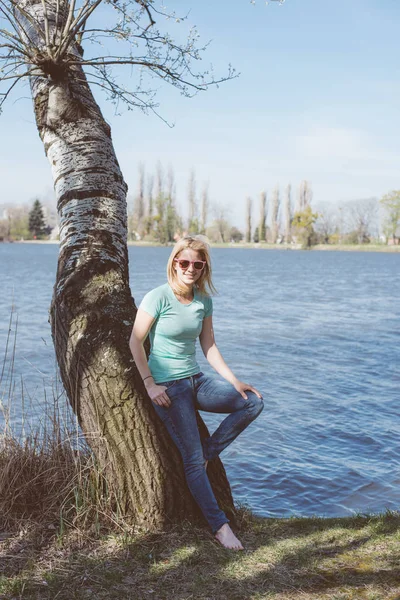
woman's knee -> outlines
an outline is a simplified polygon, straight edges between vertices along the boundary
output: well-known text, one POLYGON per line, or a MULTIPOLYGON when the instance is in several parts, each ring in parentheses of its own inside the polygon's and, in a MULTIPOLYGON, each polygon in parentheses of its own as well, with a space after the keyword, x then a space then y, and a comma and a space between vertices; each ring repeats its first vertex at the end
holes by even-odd
POLYGON ((248 397, 248 407, 251 412, 254 416, 255 419, 262 411, 264 407, 264 404, 262 399, 258 397, 255 393, 247 391, 246 393, 248 397))

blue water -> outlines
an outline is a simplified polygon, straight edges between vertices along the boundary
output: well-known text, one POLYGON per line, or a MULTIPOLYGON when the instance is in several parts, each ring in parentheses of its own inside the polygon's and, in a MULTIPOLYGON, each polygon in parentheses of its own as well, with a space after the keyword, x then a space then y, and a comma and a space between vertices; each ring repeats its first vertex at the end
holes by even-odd
MULTIPOLYGON (((214 298, 214 319, 216 340, 227 363, 238 376, 262 390, 266 408, 259 418, 222 456, 229 476, 236 501, 246 504, 259 514, 268 516, 309 515, 336 516, 400 508, 400 426, 399 422, 400 344, 400 255, 383 253, 270 251, 237 249, 212 249, 215 284, 220 294, 214 298)), ((59 388, 48 320, 48 311, 55 275, 58 247, 53 245, 0 244, 0 358, 5 349, 10 314, 13 309, 11 342, 18 322, 11 414, 17 425, 21 415, 21 376, 23 380, 25 402, 32 414, 32 420, 38 419, 43 409, 43 389, 59 388)), ((131 289, 138 304, 148 290, 165 281, 165 266, 170 249, 130 247, 131 289)), ((3 398, 11 395, 4 385, 10 364, 6 362, 2 388, 3 398)), ((206 420, 212 429, 219 418, 206 415, 206 420)), ((203 358, 200 365, 204 371, 208 368, 203 358)))

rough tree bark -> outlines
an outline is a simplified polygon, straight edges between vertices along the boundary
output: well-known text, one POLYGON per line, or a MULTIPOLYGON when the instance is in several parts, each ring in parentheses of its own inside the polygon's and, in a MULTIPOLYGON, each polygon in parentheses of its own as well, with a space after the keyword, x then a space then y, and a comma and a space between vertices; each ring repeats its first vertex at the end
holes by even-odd
MULTIPOLYGON (((60 219, 60 253, 50 317, 55 348, 62 379, 70 402, 78 417, 80 425, 111 485, 117 491, 122 509, 137 526, 154 529, 181 518, 198 518, 198 511, 185 483, 180 457, 169 437, 157 419, 129 351, 128 340, 137 310, 129 288, 128 270, 126 198, 127 188, 113 148, 110 129, 94 99, 82 69, 61 64, 44 64, 30 80, 38 130, 52 169, 60 219)), ((221 507, 233 517, 233 501, 222 463, 218 459, 209 466, 210 478, 221 507)), ((43 2, 29 0, 22 6, 43 27, 43 2)), ((46 2, 49 25, 56 19, 51 13, 51 3, 46 2)), ((198 417, 202 435, 206 435, 205 425, 198 417)))

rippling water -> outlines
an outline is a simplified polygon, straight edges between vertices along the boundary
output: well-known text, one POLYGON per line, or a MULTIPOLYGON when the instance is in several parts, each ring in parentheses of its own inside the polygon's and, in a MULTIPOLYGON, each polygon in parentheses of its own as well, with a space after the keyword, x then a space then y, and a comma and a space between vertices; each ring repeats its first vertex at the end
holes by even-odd
MULTIPOLYGON (((248 505, 256 512, 264 516, 317 515, 333 516, 400 508, 400 432, 399 417, 400 347, 400 255, 383 253, 270 251, 238 249, 212 249, 214 277, 219 294, 214 300, 215 337, 227 362, 239 377, 259 388, 264 395, 265 409, 259 418, 223 455, 236 500, 248 505)), ((58 247, 49 245, 0 244, 0 352, 4 351, 11 308, 19 316, 15 369, 15 399, 12 409, 14 420, 18 422, 21 410, 18 391, 19 377, 23 376, 33 415, 40 415, 43 398, 43 384, 50 387, 55 378, 55 362, 48 322, 48 311, 55 275, 58 247)), ((165 266, 170 249, 130 247, 132 291, 138 304, 148 290, 165 281, 165 266)), ((206 420, 212 429, 219 418, 206 414, 206 420)), ((200 360, 203 370, 207 369, 206 361, 200 360)))

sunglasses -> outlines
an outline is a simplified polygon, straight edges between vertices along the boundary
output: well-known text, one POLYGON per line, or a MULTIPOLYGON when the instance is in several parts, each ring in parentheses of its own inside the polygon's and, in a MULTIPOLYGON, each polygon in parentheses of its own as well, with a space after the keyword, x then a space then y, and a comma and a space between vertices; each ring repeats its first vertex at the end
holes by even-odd
POLYGON ((191 264, 192 266, 193 264, 194 269, 198 271, 199 271, 203 270, 206 264, 206 261, 198 260, 194 261, 190 261, 185 259, 181 259, 175 258, 174 261, 178 263, 180 268, 183 270, 187 270, 191 264))

